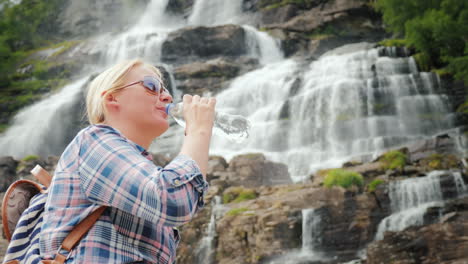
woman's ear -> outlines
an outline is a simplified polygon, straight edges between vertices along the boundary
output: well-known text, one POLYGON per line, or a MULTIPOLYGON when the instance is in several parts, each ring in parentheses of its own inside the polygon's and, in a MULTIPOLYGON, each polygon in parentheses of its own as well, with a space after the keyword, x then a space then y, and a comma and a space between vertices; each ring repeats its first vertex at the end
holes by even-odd
POLYGON ((105 105, 108 111, 115 112, 113 111, 118 111, 120 107, 119 102, 116 97, 115 94, 106 94, 104 100, 105 101, 105 105))

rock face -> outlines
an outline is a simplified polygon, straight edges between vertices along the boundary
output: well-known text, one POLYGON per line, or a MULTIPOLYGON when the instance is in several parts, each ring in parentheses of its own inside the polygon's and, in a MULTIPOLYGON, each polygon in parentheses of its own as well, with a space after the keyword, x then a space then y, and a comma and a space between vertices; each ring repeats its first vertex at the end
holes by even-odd
POLYGON ((254 59, 250 59, 245 57, 234 60, 229 60, 226 58, 219 58, 206 61, 199 61, 182 65, 174 70, 174 76, 178 89, 189 94, 198 94, 200 95, 209 92, 215 94, 223 89, 226 83, 226 82, 243 73, 255 67, 259 63, 254 59))
POLYGON ((284 184, 292 183, 288 171, 287 166, 283 164, 267 161, 263 154, 247 154, 235 157, 230 161, 227 170, 227 179, 231 185, 236 185, 234 186, 242 185, 250 187, 254 187, 284 184))
POLYGON ((382 28, 380 18, 364 0, 339 0, 335 1, 317 0, 299 1, 288 4, 278 1, 248 1, 251 10, 257 10, 260 14, 260 26, 266 29, 273 35, 282 40, 283 48, 287 57, 294 54, 302 56, 312 56, 317 57, 329 49, 343 45, 347 43, 362 41, 375 41, 382 38, 385 34, 382 28))
POLYGON ((5 192, 11 183, 16 180, 16 169, 19 162, 15 160, 11 157, 6 156, 4 157, 0 157, 0 192, 5 192))
POLYGON ((451 202, 446 206, 442 216, 438 222, 427 226, 419 227, 413 227, 401 232, 390 232, 386 234, 384 239, 380 241, 372 243, 368 248, 367 253, 367 263, 388 263, 392 262, 399 263, 465 263, 468 258, 468 198, 465 197, 451 202))
POLYGON ((162 59, 167 62, 185 62, 202 58, 208 59, 223 56, 240 56, 247 53, 246 40, 246 34, 242 27, 234 25, 223 25, 225 26, 209 27, 199 27, 185 28, 171 33, 163 44, 162 49, 162 59))

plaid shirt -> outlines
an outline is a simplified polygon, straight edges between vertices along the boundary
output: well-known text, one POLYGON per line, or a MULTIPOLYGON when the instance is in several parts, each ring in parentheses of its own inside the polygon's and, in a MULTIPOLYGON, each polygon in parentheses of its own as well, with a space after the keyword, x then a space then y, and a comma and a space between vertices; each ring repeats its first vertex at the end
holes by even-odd
POLYGON ((40 239, 40 249, 43 259, 52 259, 66 236, 78 223, 102 205, 109 207, 71 253, 67 263, 162 263, 166 264, 175 263, 176 250, 179 240, 179 235, 176 227, 188 222, 204 204, 203 197, 207 190, 208 186, 195 162, 187 156, 180 155, 164 168, 155 166, 151 160, 150 154, 140 146, 130 141, 113 128, 103 125, 92 125, 80 131, 61 156, 49 192, 40 239))

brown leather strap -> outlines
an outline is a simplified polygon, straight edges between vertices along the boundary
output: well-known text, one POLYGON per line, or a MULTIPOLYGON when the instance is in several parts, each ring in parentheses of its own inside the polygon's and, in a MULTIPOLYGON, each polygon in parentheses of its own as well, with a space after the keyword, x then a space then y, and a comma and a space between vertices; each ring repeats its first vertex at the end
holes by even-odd
MULTIPOLYGON (((62 255, 59 251, 63 249, 69 252, 75 247, 85 234, 89 231, 105 210, 108 207, 102 206, 95 211, 84 219, 76 226, 73 229, 67 236, 64 240, 53 261, 47 260, 43 261, 43 263, 59 264, 63 264, 67 260, 68 256, 62 255)), ((52 176, 44 169, 40 165, 36 165, 36 166, 31 172, 41 184, 45 185, 48 189, 52 180, 52 176)))
POLYGON ((59 254, 57 253, 54 260, 50 263, 53 264, 62 264, 66 262, 64 261, 66 261, 68 257, 61 254, 59 254))
POLYGON ((76 226, 74 228, 68 235, 64 240, 62 243, 62 248, 68 251, 71 251, 82 238, 91 228, 102 214, 107 208, 107 206, 102 206, 88 216, 83 220, 76 226))
POLYGON ((52 176, 43 168, 39 165, 36 165, 31 171, 31 172, 39 182, 48 188, 49 188, 50 184, 52 180, 52 176))

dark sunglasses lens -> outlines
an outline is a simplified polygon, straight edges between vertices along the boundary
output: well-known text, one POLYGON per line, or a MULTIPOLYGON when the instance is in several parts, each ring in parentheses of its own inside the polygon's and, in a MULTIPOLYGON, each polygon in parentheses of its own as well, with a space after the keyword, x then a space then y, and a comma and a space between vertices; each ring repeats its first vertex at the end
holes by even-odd
POLYGON ((161 87, 159 80, 153 77, 145 77, 144 80, 143 85, 151 91, 155 93, 160 93, 160 85, 161 87))

